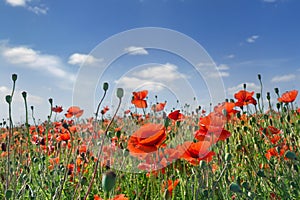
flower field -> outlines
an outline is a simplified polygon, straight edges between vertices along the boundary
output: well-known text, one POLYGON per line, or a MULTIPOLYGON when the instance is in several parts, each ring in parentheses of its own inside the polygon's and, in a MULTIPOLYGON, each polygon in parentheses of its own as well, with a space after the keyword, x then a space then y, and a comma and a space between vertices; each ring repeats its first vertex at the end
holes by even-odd
POLYGON ((286 92, 282 92, 275 88, 276 100, 272 99, 270 93, 262 94, 246 90, 248 85, 244 85, 244 90, 237 91, 232 98, 213 106, 209 112, 199 107, 193 111, 183 108, 166 113, 164 110, 167 102, 156 102, 152 105, 146 100, 150 93, 146 90, 132 92, 132 103, 134 109, 119 111, 123 96, 123 88, 118 88, 115 98, 120 102, 112 116, 107 115, 111 107, 102 105, 103 100, 109 87, 108 83, 103 84, 103 97, 99 103, 95 114, 86 119, 82 117, 84 111, 78 104, 65 109, 54 104, 54 100, 49 99, 49 115, 43 123, 36 123, 34 116, 34 107, 27 106, 27 93, 23 91, 25 121, 20 125, 15 124, 12 117, 14 90, 18 77, 13 73, 11 94, 1 101, 6 101, 9 112, 8 119, 0 123, 1 162, 0 169, 1 184, 0 189, 1 199, 112 199, 117 200, 134 199, 164 199, 168 200, 183 199, 189 200, 194 199, 299 199, 300 195, 299 151, 300 143, 300 109, 296 105, 298 91, 292 88, 286 92), (56 120, 55 116, 61 116, 62 120, 56 120), (29 120, 35 122, 29 125, 29 120))

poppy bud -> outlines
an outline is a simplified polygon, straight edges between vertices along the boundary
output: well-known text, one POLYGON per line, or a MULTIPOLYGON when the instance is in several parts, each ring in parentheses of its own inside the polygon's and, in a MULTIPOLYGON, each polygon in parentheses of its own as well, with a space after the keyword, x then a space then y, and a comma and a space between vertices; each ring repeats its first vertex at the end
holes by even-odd
POLYGON ((116 181, 116 175, 113 171, 109 171, 109 172, 104 173, 102 177, 102 186, 104 191, 107 192, 111 191, 115 185, 116 181))
POLYGON ((201 160, 199 164, 200 166, 200 168, 204 168, 206 166, 206 162, 202 160, 201 160))
POLYGON ((244 83, 243 86, 244 90, 246 90, 246 83, 244 83))
POLYGON ((1 146, 1 150, 5 152, 6 150, 6 143, 2 143, 1 146))
POLYGON ((12 74, 12 79, 14 83, 17 79, 17 74, 12 74))
POLYGON ((271 96, 270 98, 270 92, 267 92, 267 100, 270 100, 271 96))
POLYGON ((263 170, 259 170, 256 174, 260 177, 266 177, 263 170))
POLYGON ((10 199, 12 197, 13 191, 14 190, 9 189, 7 191, 6 189, 5 195, 6 199, 10 199))
POLYGON ((53 104, 53 99, 52 98, 48 98, 50 99, 48 100, 51 105, 53 104))
POLYGON ((227 162, 231 162, 230 161, 232 157, 233 156, 229 153, 226 153, 225 157, 225 161, 227 162))
POLYGON ((129 155, 129 150, 127 149, 123 149, 123 156, 126 157, 129 155))
POLYGON ((280 108, 280 103, 276 103, 276 106, 279 111, 280 108))
POLYGON ((22 93, 23 98, 26 99, 27 95, 27 93, 28 92, 24 91, 22 93))
POLYGON ((296 154, 294 152, 288 151, 285 153, 285 157, 291 160, 295 160, 296 158, 296 154))
POLYGON ((289 122, 290 122, 290 115, 287 115, 286 117, 286 121, 289 122))
POLYGON ((258 79, 261 80, 261 74, 258 74, 258 79))
POLYGON ((248 182, 243 182, 242 185, 242 187, 246 189, 246 190, 250 190, 250 187, 248 182))
POLYGON ((279 89, 278 88, 274 88, 275 93, 279 96, 279 89))
POLYGON ((33 111, 34 110, 34 106, 30 106, 31 110, 33 111))
POLYGON ((242 191, 239 185, 235 183, 231 183, 230 186, 230 190, 233 192, 239 193, 242 192, 242 191))
POLYGON ((123 88, 117 88, 117 96, 120 100, 123 96, 124 94, 124 92, 123 88))
POLYGON ((259 99, 260 99, 261 95, 260 93, 256 93, 256 98, 259 99))
POLYGON ((103 90, 106 91, 108 90, 109 84, 106 82, 104 82, 103 85, 103 90))
POLYGON ((6 101, 9 105, 12 101, 12 99, 11 95, 7 95, 6 97, 6 101))

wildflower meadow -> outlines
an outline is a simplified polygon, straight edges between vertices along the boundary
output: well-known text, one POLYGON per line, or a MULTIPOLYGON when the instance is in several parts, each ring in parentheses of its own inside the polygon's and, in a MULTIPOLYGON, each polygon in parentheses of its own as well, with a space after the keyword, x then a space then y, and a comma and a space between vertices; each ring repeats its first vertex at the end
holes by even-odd
MULTIPOLYGON (((87 113, 78 105, 70 105, 69 109, 56 104, 55 99, 49 98, 49 114, 42 123, 35 120, 35 107, 27 104, 27 92, 22 92, 24 107, 24 122, 18 123, 12 119, 12 112, 14 108, 15 88, 22 76, 12 75, 10 80, 12 86, 11 93, 1 100, 6 102, 9 116, 0 123, 1 162, 0 169, 1 184, 0 189, 1 199, 58 199, 90 199, 94 200, 107 199, 115 200, 164 199, 168 200, 183 199, 189 200, 194 199, 300 199, 299 151, 300 143, 300 109, 297 105, 298 88, 293 88, 289 91, 281 91, 276 87, 274 91, 257 93, 248 90, 245 83, 243 90, 238 91, 229 99, 225 99, 217 105, 211 105, 211 110, 205 110, 199 106, 191 109, 187 106, 175 108, 169 112, 164 111, 169 99, 150 103, 146 97, 155 95, 146 90, 131 91, 133 109, 120 110, 124 94, 123 88, 117 88, 115 96, 117 105, 102 105, 110 86, 108 82, 103 83, 100 101, 94 113, 87 113), (277 99, 271 99, 271 93, 277 94, 277 99), (110 116, 111 106, 116 108, 110 116), (82 114, 87 114, 90 118, 84 118, 82 114)), ((262 84, 262 77, 258 74, 258 81, 262 84)))

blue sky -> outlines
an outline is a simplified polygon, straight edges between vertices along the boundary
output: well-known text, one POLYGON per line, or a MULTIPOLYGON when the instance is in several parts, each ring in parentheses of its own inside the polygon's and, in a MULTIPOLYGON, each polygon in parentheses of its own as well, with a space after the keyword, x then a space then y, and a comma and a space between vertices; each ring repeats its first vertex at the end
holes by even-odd
MULTIPOLYGON (((233 98, 233 94, 242 88, 242 83, 247 83, 248 91, 260 91, 257 73, 262 74, 264 85, 264 91, 274 93, 273 88, 278 87, 282 93, 287 90, 299 89, 300 71, 300 28, 299 24, 300 14, 300 2, 296 0, 142 0, 100 0, 78 1, 20 0, 1 0, 0 5, 0 96, 0 118, 6 118, 8 109, 4 99, 5 95, 9 94, 11 89, 11 74, 16 72, 19 76, 13 108, 15 121, 24 120, 24 110, 20 93, 27 90, 29 97, 29 105, 34 105, 36 109, 36 117, 44 120, 49 112, 48 98, 53 98, 55 105, 62 105, 65 110, 72 104, 73 88, 78 73, 83 65, 95 65, 103 59, 100 55, 88 55, 102 42, 114 35, 131 29, 147 27, 159 27, 173 30, 186 35, 199 43, 214 61, 224 84, 224 93, 227 98, 233 98)), ((193 97, 189 94, 180 102, 182 106, 186 102, 208 108, 210 91, 205 87, 205 81, 195 75, 195 69, 184 60, 175 55, 157 50, 146 49, 133 44, 123 50, 130 52, 112 64, 103 77, 99 78, 99 83, 91 99, 99 99, 101 95, 101 86, 103 81, 109 81, 111 88, 124 87, 127 95, 134 89, 150 89, 149 101, 154 102, 154 95, 158 95, 160 101, 168 100, 167 110, 181 106, 175 104, 179 94, 172 94, 171 88, 163 88, 156 84, 163 80, 185 91, 185 86, 178 81, 178 77, 188 82, 195 91, 197 102, 192 102, 193 97), (145 81, 153 80, 147 86, 138 86, 145 81)), ((104 105, 112 106, 116 102, 110 93, 104 105)), ((86 108, 86 116, 91 116, 93 111, 93 104, 90 109, 86 108)), ((126 107, 131 106, 125 102, 126 107)), ((125 100, 129 101, 127 96, 125 100)))

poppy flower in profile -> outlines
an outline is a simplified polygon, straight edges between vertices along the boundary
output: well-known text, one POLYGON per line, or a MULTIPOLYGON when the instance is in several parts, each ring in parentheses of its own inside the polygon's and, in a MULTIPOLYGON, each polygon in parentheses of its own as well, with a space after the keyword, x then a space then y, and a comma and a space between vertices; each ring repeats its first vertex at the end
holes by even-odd
POLYGON ((296 98, 298 94, 298 91, 296 90, 290 90, 292 91, 288 91, 282 94, 282 96, 278 98, 278 101, 284 103, 290 103, 294 101, 295 101, 296 98))
POLYGON ((166 133, 164 125, 148 123, 139 128, 136 132, 131 135, 128 141, 128 145, 127 147, 131 154, 137 156, 144 156, 148 153, 150 153, 156 151, 162 145, 166 138, 166 133))
POLYGON ((56 113, 61 113, 63 111, 62 106, 54 106, 56 107, 52 107, 52 111, 56 113))
POLYGON ((109 111, 109 107, 107 106, 105 106, 101 111, 102 116, 103 115, 108 111, 109 111))
POLYGON ((146 90, 142 90, 144 91, 134 92, 133 91, 133 95, 131 103, 135 105, 135 107, 140 108, 147 108, 147 102, 148 101, 144 100, 147 96, 148 95, 148 91, 146 90))
POLYGON ((253 98, 254 92, 253 90, 253 92, 249 92, 244 90, 240 90, 239 92, 234 94, 234 98, 238 99, 236 100, 238 101, 234 104, 237 106, 241 107, 245 105, 251 104, 256 105, 257 103, 255 99, 253 98))
POLYGON ((77 118, 80 118, 78 117, 82 116, 83 112, 83 110, 82 110, 77 106, 72 106, 66 111, 68 112, 64 115, 68 118, 70 118, 74 116, 77 118))
POLYGON ((207 141, 200 141, 195 143, 193 142, 188 141, 186 142, 177 148, 182 152, 181 158, 187 161, 191 164, 194 165, 199 165, 200 160, 204 160, 211 161, 212 156, 216 154, 215 153, 211 151, 210 152, 211 142, 207 141))
POLYGON ((174 180, 176 181, 171 180, 167 180, 167 182, 163 182, 162 189, 164 190, 166 187, 168 191, 170 197, 172 197, 173 191, 179 183, 181 181, 178 179, 174 180))
POLYGON ((300 114, 300 108, 298 108, 297 111, 298 114, 300 114))
POLYGON ((176 121, 184 118, 184 116, 181 112, 180 114, 180 110, 176 110, 174 111, 170 113, 169 112, 168 118, 169 118, 176 121))
POLYGON ((235 114, 239 112, 239 111, 234 109, 235 105, 236 107, 235 103, 231 102, 223 102, 223 103, 216 106, 215 105, 214 111, 221 114, 225 115, 227 118, 228 119, 229 119, 235 114))
POLYGON ((158 103, 154 105, 153 105, 151 109, 156 112, 160 112, 160 111, 164 110, 166 103, 167 102, 161 102, 163 103, 158 103))

